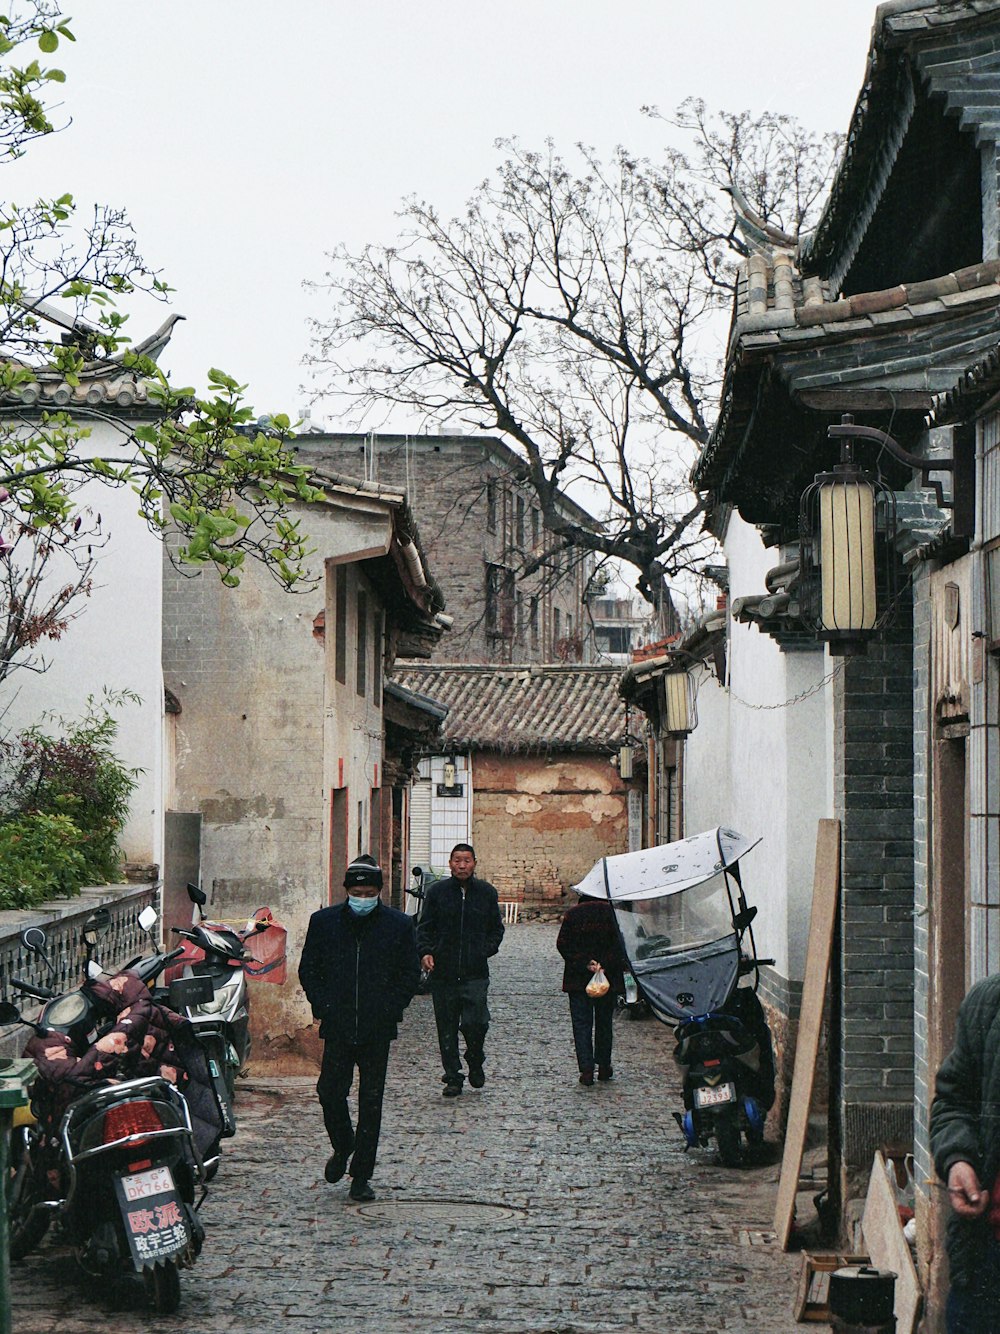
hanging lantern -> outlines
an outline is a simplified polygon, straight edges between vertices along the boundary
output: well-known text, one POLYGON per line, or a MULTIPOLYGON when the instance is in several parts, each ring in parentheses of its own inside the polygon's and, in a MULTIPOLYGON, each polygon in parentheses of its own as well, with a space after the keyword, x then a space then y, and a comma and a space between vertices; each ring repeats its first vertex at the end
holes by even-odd
POLYGON ((617 756, 617 765, 621 780, 632 780, 634 773, 634 761, 632 745, 626 740, 619 748, 617 756))
POLYGON ((689 673, 681 668, 665 673, 663 678, 664 692, 664 730, 669 734, 675 736, 684 736, 693 731, 697 724, 696 700, 693 680, 689 673))
POLYGON ((890 487, 852 462, 849 440, 844 442, 842 461, 832 472, 818 475, 802 496, 800 515, 800 595, 803 621, 830 645, 831 654, 847 655, 866 652, 865 636, 888 622, 895 609, 895 499, 890 487))

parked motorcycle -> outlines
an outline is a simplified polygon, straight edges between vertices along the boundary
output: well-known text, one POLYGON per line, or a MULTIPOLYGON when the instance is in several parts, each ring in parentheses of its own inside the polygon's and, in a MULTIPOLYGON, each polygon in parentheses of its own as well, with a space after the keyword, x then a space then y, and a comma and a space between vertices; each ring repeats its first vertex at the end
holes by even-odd
POLYGON ((412 868, 411 872, 412 884, 407 893, 409 898, 413 900, 414 904, 407 903, 406 910, 413 918, 415 925, 419 923, 424 907, 427 890, 443 876, 429 869, 425 869, 418 865, 412 868))
MULTIPOLYGON (((38 1019, 30 1022, 11 1001, 0 1002, 0 1024, 23 1023, 34 1031, 24 1051, 37 1065, 28 1115, 17 1117, 12 1136, 7 1200, 11 1257, 19 1259, 40 1243, 55 1216, 85 1273, 112 1284, 130 1269, 141 1275, 153 1308, 164 1313, 176 1310, 180 1297, 179 1270, 194 1263, 205 1235, 196 1210, 204 1197, 204 1153, 217 1147, 220 1126, 200 1050, 185 1022, 154 1004, 147 985, 169 957, 161 953, 142 967, 107 976, 91 957, 93 948, 110 923, 106 910, 100 910, 85 924, 85 981, 62 995, 18 978, 11 981, 18 993, 44 1001, 38 1019)), ((44 931, 32 927, 21 934, 22 944, 47 962, 44 931)))
POLYGON ((190 928, 171 928, 183 940, 176 961, 167 972, 169 1003, 190 1021, 207 1056, 209 1068, 223 1120, 223 1137, 232 1137, 237 1129, 234 1105, 237 1075, 246 1075, 252 1048, 248 976, 281 984, 285 979, 285 929, 273 919, 270 908, 259 908, 241 929, 233 930, 228 924, 204 919, 203 909, 208 897, 197 885, 187 884, 188 895, 200 919, 190 928), (254 940, 252 951, 246 944, 254 940))
POLYGON ((602 859, 575 888, 580 893, 611 899, 622 945, 637 989, 657 1018, 675 1029, 675 1059, 683 1072, 683 1111, 674 1113, 689 1148, 715 1143, 724 1166, 738 1166, 744 1159, 744 1146, 762 1143, 766 1114, 774 1100, 774 1060, 770 1030, 756 992, 760 965, 775 961, 757 959, 751 924, 758 910, 746 904, 737 863, 757 842, 728 829, 718 828, 678 842, 602 859))

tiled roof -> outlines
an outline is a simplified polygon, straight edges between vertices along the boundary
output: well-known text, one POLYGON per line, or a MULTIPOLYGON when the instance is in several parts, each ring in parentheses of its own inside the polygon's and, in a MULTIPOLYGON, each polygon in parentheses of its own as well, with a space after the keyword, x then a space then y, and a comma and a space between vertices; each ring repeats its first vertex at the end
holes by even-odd
POLYGON ((994 144, 1000 137, 1000 107, 994 95, 999 66, 997 32, 1000 0, 887 0, 876 12, 864 81, 849 126, 844 153, 821 220, 802 248, 805 261, 839 284, 870 221, 875 202, 891 172, 914 107, 915 79, 932 95, 941 97, 944 111, 974 136, 977 144, 994 144))
MULTIPOLYGON (((43 370, 37 373, 34 380, 1 397, 2 404, 21 408, 28 412, 44 410, 64 410, 85 412, 89 409, 99 409, 103 412, 156 412, 156 403, 150 396, 151 383, 125 367, 120 358, 87 361, 80 371, 79 383, 71 384, 57 371, 43 370)), ((156 360, 169 341, 174 326, 183 316, 171 315, 157 331, 131 349, 134 353, 156 360)))
POLYGON ((971 361, 988 356, 1000 341, 1000 261, 990 261, 931 280, 831 301, 823 300, 817 279, 808 279, 781 306, 775 305, 781 286, 775 283, 763 255, 754 255, 744 285, 750 294, 734 323, 719 417, 693 473, 697 486, 718 486, 723 469, 738 463, 757 409, 760 368, 778 356, 782 383, 803 407, 832 411, 887 410, 924 417, 934 405, 935 396, 954 388, 971 361), (762 279, 754 286, 753 273, 762 279))
POLYGON ((618 693, 620 669, 598 665, 514 666, 397 663, 394 679, 405 688, 437 701, 449 710, 441 732, 445 746, 493 750, 509 753, 555 750, 585 750, 607 754, 616 748, 625 730, 625 705, 618 693))

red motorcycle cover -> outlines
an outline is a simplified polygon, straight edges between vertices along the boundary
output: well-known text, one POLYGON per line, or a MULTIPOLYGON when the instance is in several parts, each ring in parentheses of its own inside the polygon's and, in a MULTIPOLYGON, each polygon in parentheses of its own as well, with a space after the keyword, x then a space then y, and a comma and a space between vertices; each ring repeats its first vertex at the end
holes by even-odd
POLYGON ((262 907, 255 912, 252 920, 266 925, 246 937, 246 947, 253 957, 244 961, 243 968, 248 977, 280 985, 286 981, 287 971, 287 930, 275 920, 269 907, 262 907))

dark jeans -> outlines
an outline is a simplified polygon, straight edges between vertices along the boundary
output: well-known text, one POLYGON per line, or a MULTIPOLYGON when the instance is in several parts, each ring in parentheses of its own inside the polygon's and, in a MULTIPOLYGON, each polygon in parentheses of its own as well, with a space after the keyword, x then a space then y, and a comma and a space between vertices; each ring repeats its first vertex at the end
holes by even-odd
POLYGON ((489 1024, 490 1016, 487 1006, 488 978, 453 983, 432 981, 431 990, 441 1058, 444 1072, 443 1082, 462 1085, 464 1077, 459 1056, 458 1035, 460 1030, 464 1038, 466 1061, 470 1067, 482 1066, 485 1060, 484 1043, 489 1024))
POLYGON ((978 1283, 969 1288, 952 1287, 948 1296, 946 1312, 948 1334, 996 1334, 1000 1329, 1000 1242, 991 1239, 987 1245, 982 1274, 978 1283))
POLYGON ((350 1169, 351 1177, 368 1180, 374 1172, 379 1137, 390 1040, 385 1040, 362 1045, 344 1045, 328 1039, 325 1044, 317 1092, 322 1106, 325 1125, 333 1150, 347 1153, 354 1148, 350 1169), (352 1125, 347 1101, 356 1067, 359 1075, 358 1116, 356 1135, 352 1125))
POLYGON ((595 1064, 602 1067, 610 1067, 612 1060, 613 1020, 616 1002, 615 996, 610 992, 603 997, 593 998, 582 992, 569 992, 568 996, 570 1008, 575 1050, 580 1072, 593 1071, 595 1064))

